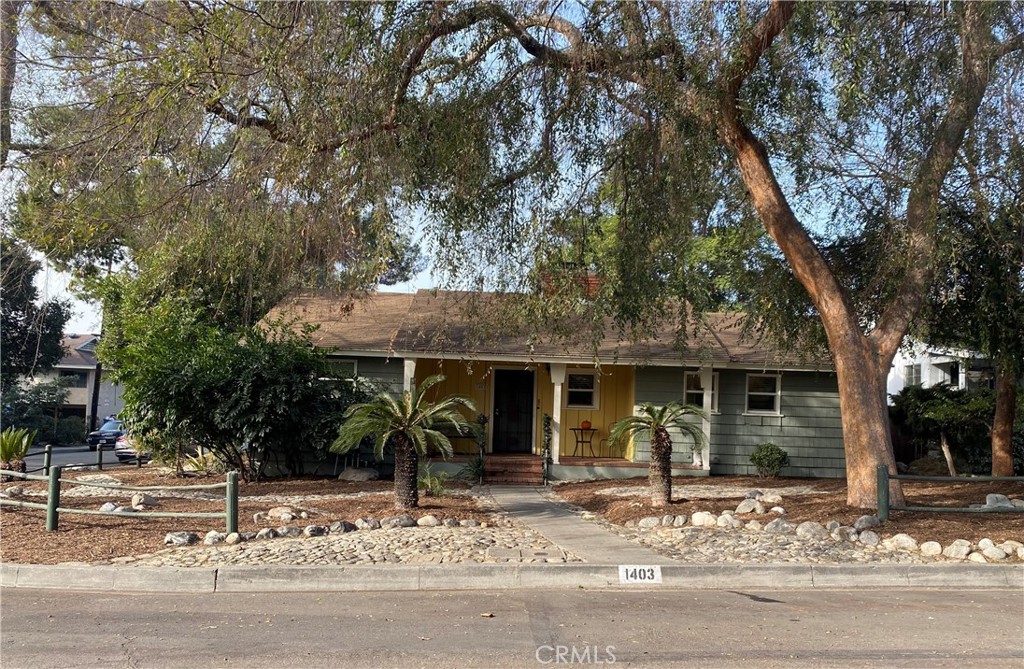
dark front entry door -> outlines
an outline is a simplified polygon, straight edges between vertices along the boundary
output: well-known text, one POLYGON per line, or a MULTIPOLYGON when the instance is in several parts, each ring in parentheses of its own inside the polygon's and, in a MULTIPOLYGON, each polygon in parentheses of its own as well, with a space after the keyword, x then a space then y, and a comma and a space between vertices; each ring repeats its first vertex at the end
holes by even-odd
POLYGON ((532 453, 534 386, 534 373, 530 370, 499 370, 494 371, 494 398, 492 438, 493 442, 493 453, 532 453))

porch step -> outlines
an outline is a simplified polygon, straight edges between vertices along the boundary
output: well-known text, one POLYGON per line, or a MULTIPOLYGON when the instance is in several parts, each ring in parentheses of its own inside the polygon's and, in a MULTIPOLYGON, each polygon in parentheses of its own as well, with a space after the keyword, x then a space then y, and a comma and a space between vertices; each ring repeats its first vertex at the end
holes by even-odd
POLYGON ((484 482, 514 485, 543 485, 543 459, 538 456, 486 456, 484 462, 484 482))

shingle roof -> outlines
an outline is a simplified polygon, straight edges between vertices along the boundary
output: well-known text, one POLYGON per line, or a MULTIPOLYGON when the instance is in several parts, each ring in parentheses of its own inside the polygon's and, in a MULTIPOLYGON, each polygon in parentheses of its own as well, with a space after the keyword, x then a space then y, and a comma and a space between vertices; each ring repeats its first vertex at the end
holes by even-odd
POLYGON ((94 352, 95 341, 99 336, 94 334, 73 334, 64 336, 62 343, 66 354, 54 367, 78 368, 96 368, 97 362, 94 352))
POLYGON ((813 368, 832 367, 828 360, 808 359, 797 354, 781 352, 761 342, 749 340, 743 336, 742 315, 733 313, 710 313, 700 322, 692 320, 687 323, 684 340, 669 319, 652 335, 641 341, 630 341, 609 320, 597 341, 581 336, 572 341, 543 333, 520 334, 510 329, 495 332, 493 327, 480 327, 481 313, 501 313, 506 296, 482 293, 421 290, 415 294, 376 293, 356 301, 341 296, 323 293, 302 295, 285 299, 267 318, 292 318, 319 326, 313 340, 316 345, 351 352, 377 352, 398 356, 409 354, 485 358, 489 356, 516 357, 532 360, 600 361, 645 364, 726 364, 756 368, 813 368))

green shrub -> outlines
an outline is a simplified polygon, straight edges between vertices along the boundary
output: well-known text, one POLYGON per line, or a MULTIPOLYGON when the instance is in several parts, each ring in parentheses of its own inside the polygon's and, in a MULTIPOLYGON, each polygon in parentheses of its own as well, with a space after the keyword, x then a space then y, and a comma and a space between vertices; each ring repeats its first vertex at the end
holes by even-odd
POLYGON ((17 429, 10 427, 0 432, 0 461, 6 463, 23 460, 30 448, 36 436, 36 432, 25 429, 17 429))
POLYGON ((444 472, 433 473, 430 464, 421 464, 417 482, 417 488, 423 492, 424 497, 434 497, 441 496, 444 492, 447 481, 449 477, 448 473, 444 472))
POLYGON ((758 475, 763 478, 773 478, 778 476, 783 468, 789 464, 789 455, 781 448, 772 442, 768 442, 760 445, 751 453, 750 458, 751 463, 757 468, 758 475))
POLYGON ((53 441, 59 444, 80 444, 85 442, 86 432, 84 419, 74 416, 69 416, 58 420, 54 428, 53 435, 53 441))

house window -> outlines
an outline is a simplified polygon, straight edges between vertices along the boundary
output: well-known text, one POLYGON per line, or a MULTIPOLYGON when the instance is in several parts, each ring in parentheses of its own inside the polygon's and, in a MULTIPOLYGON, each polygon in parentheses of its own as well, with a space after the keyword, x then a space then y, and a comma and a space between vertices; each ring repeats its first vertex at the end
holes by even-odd
POLYGON ((748 374, 747 379, 747 396, 746 409, 747 413, 766 414, 780 414, 781 379, 779 375, 755 374, 748 374))
POLYGON ((88 384, 88 372, 82 371, 60 370, 59 375, 60 379, 65 381, 70 388, 86 388, 88 384))
MULTIPOLYGON (((686 403, 690 404, 703 408, 703 401, 704 390, 701 380, 701 375, 697 372, 688 372, 685 374, 684 391, 684 398, 686 403)), ((710 413, 718 413, 718 398, 719 376, 718 372, 712 372, 711 395, 711 402, 710 413)))
POLYGON ((333 372, 338 375, 349 378, 355 378, 357 375, 357 360, 341 359, 332 359, 330 362, 330 366, 333 372))
POLYGON ((569 372, 567 376, 567 407, 593 409, 598 407, 596 372, 569 372))
POLYGON ((921 364, 913 364, 911 365, 905 365, 904 372, 905 386, 914 386, 921 385, 922 382, 921 377, 921 364))

